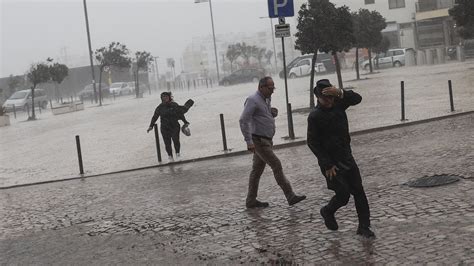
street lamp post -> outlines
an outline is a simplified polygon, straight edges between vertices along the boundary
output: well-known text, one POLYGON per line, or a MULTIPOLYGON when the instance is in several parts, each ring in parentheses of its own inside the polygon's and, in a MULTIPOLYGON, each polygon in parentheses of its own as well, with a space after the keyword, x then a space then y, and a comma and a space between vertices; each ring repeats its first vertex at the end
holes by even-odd
MULTIPOLYGON (((83 0, 84 11, 85 13, 86 28, 88 40, 88 46, 91 69, 92 81, 93 86, 95 103, 97 103, 97 94, 95 78, 94 70, 93 57, 92 51, 90 34, 89 27, 88 16, 87 9, 86 0, 83 0)), ((102 105, 101 98, 100 90, 99 92, 99 103, 100 107, 102 105)))
POLYGON ((195 3, 198 3, 209 2, 210 12, 211 17, 211 21, 213 37, 214 51, 215 54, 216 68, 218 82, 220 80, 219 69, 218 59, 217 54, 217 50, 216 43, 214 26, 212 8, 212 0, 195 0, 195 3))
POLYGON ((277 62, 277 58, 275 42, 275 38, 273 32, 273 25, 272 18, 268 17, 259 17, 260 19, 265 18, 269 18, 270 22, 270 27, 271 25, 270 32, 272 37, 273 47, 274 56, 275 66, 275 74, 279 73, 278 72, 277 62))
POLYGON ((156 86, 156 87, 159 92, 159 72, 158 68, 157 61, 159 57, 157 56, 153 57, 154 59, 155 67, 155 71, 157 72, 155 72, 157 85, 156 86))

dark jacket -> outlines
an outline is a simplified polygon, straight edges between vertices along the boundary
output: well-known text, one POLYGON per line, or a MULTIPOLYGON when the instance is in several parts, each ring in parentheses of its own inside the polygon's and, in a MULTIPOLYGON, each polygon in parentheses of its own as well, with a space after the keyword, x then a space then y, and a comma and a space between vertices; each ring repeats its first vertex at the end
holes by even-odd
POLYGON ((179 130, 180 124, 179 126, 178 120, 182 120, 186 124, 189 122, 184 118, 184 113, 181 107, 175 102, 170 102, 168 103, 162 103, 158 105, 151 120, 150 127, 153 127, 159 117, 160 117, 160 123, 161 129, 173 129, 177 127, 179 130))
POLYGON ((350 144, 351 140, 349 133, 349 127, 346 113, 345 111, 349 106, 356 105, 361 102, 362 97, 351 90, 345 90, 342 99, 336 98, 333 108, 325 109, 318 105, 308 116, 307 144, 317 158, 322 171, 327 170, 339 163, 352 164, 353 160, 351 148, 350 144))

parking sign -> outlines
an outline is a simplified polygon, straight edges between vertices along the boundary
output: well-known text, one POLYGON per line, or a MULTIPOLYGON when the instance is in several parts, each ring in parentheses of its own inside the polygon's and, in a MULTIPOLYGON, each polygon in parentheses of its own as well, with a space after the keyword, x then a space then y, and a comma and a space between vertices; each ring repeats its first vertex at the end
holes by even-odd
POLYGON ((280 17, 290 17, 294 16, 294 7, 293 0, 268 0, 268 3, 269 17, 273 18, 280 17))

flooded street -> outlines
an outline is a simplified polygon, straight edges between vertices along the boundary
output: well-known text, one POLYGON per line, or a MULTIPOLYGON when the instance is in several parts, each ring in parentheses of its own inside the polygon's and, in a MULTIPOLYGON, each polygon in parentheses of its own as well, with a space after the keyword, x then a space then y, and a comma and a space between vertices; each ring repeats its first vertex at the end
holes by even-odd
MULTIPOLYGON (((146 92, 143 98, 137 99, 132 96, 124 96, 105 100, 102 108, 85 101, 86 110, 62 115, 52 115, 49 109, 38 114, 39 120, 27 122, 24 113, 19 113, 17 119, 11 118, 12 126, 0 128, 0 145, 2 149, 0 156, 0 186, 7 186, 79 176, 79 171, 75 139, 75 135, 80 135, 85 174, 92 175, 154 165, 158 164, 153 132, 145 133, 155 108, 159 103, 159 93, 154 92, 150 95, 146 92)), ((430 66, 406 67, 380 70, 377 74, 361 75, 362 79, 356 82, 354 72, 343 72, 344 86, 352 88, 363 96, 361 105, 348 110, 351 131, 355 131, 400 123, 400 81, 405 81, 405 106, 408 122, 450 114, 448 87, 448 79, 452 80, 456 112, 469 111, 474 110, 474 61, 430 66)), ((238 122, 246 97, 256 90, 257 84, 248 83, 226 87, 172 90, 175 101, 182 105, 188 99, 193 99, 195 104, 186 115, 189 121, 192 134, 188 137, 181 134, 182 160, 223 154, 223 148, 219 116, 220 112, 224 115, 228 149, 234 151, 245 150, 245 143, 241 135, 238 122)), ((275 78, 276 88, 271 104, 280 110, 276 123, 277 129, 273 143, 278 144, 288 142, 284 138, 288 133, 284 83, 282 79, 275 78)), ((288 85, 289 100, 294 110, 307 108, 309 104, 309 77, 295 79, 290 79, 288 85)), ((306 139, 307 111, 293 113, 296 140, 306 139)), ((168 162, 163 143, 161 142, 163 164, 168 162)), ((321 76, 336 81, 336 74, 321 76)))

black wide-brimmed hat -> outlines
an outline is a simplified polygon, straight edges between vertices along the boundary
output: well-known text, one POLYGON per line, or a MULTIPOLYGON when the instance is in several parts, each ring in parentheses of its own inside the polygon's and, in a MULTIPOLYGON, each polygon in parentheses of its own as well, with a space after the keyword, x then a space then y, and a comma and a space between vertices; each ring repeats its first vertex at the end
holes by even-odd
POLYGON ((332 85, 329 81, 328 79, 322 79, 317 81, 316 85, 313 90, 314 94, 318 97, 323 96, 322 93, 323 88, 332 87, 332 85))

